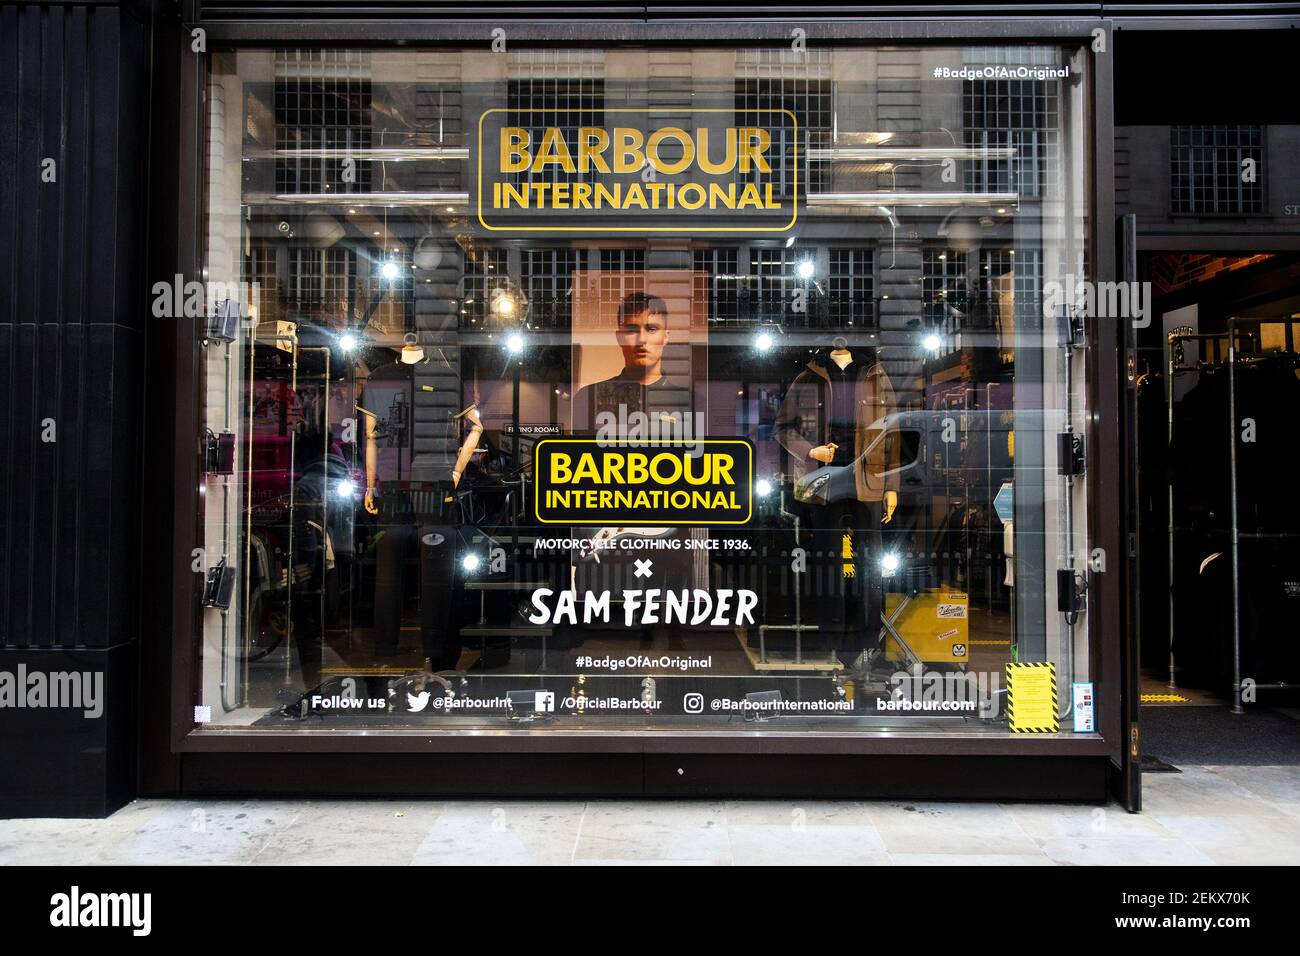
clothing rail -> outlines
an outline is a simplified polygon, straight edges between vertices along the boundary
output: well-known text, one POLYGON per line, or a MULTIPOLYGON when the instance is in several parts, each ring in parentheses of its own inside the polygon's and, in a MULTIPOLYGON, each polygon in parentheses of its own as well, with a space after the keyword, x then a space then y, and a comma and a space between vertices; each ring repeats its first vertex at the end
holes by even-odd
MULTIPOLYGON (((1229 420, 1230 458, 1230 495, 1232 588, 1233 655, 1233 714, 1243 714, 1241 662, 1240 557, 1239 547, 1242 536, 1239 527, 1238 498, 1237 435, 1238 423, 1236 408, 1236 368, 1239 360, 1234 332, 1239 323, 1264 321, 1270 324, 1280 324, 1286 327, 1286 344, 1293 353, 1296 345, 1295 330, 1298 321, 1292 318, 1260 320, 1256 319, 1230 318, 1228 324, 1229 420)), ((1254 684, 1255 688, 1280 689, 1295 685, 1282 683, 1254 684)), ((1246 360, 1257 357, 1260 353, 1247 353, 1246 360)), ((1257 538, 1263 535, 1251 534, 1249 538, 1257 538)), ((1275 537, 1289 537, 1289 535, 1279 535, 1275 537)))

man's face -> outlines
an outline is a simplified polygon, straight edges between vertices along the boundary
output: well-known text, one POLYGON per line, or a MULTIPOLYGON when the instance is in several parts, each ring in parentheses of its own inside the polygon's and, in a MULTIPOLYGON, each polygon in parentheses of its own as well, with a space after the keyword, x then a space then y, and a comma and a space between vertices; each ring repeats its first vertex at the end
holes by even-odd
POLYGON ((628 317, 617 329, 616 336, 623 354, 625 366, 631 368, 653 368, 661 362, 663 350, 670 339, 665 315, 649 312, 642 312, 628 317))

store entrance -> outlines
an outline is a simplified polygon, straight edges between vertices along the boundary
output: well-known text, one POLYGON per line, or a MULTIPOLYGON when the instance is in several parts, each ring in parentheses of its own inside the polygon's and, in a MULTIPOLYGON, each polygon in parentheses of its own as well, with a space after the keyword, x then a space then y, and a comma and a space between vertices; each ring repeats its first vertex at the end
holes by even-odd
POLYGON ((1293 457, 1290 419, 1300 401, 1300 256, 1290 253, 1233 254, 1162 252, 1141 255, 1138 276, 1151 284, 1150 322, 1137 334, 1136 409, 1139 632, 1144 772, 1168 770, 1183 764, 1300 764, 1300 652, 1293 638, 1300 615, 1300 517, 1292 501, 1293 477, 1281 463, 1293 457))

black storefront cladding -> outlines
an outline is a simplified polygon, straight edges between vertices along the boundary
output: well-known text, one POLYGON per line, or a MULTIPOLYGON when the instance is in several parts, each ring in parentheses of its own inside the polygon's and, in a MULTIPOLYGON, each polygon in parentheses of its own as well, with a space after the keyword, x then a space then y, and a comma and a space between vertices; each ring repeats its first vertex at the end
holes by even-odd
MULTIPOLYGON (((801 7, 760 4, 750 21, 725 21, 733 9, 663 5, 558 4, 554 5, 399 3, 29 3, 0 5, 0 101, 0 160, 7 169, 0 200, 6 282, 0 283, 0 411, 9 439, 9 463, 0 475, 0 668, 103 669, 108 675, 106 717, 92 722, 77 712, 29 711, 0 725, 6 772, 0 779, 0 814, 97 815, 111 811, 134 793, 348 792, 340 781, 367 778, 367 792, 446 793, 808 793, 822 778, 837 793, 871 793, 887 777, 896 796, 952 793, 960 776, 1003 781, 967 794, 1099 797, 1107 757, 1079 761, 1047 745, 1036 776, 1002 743, 991 756, 958 758, 948 742, 932 748, 939 761, 868 748, 840 770, 821 770, 839 747, 833 740, 790 742, 784 754, 714 756, 698 744, 682 759, 664 739, 646 740, 640 752, 565 754, 563 740, 540 741, 532 753, 475 754, 462 740, 447 744, 448 754, 424 754, 404 738, 377 755, 349 742, 330 754, 311 742, 292 755, 222 753, 220 744, 183 748, 192 676, 174 660, 175 635, 194 633, 187 544, 197 535, 192 502, 194 389, 184 371, 195 355, 192 330, 170 321, 148 320, 148 283, 196 267, 199 226, 182 210, 199 206, 198 135, 182 104, 199 86, 199 58, 188 55, 189 24, 203 24, 214 37, 253 37, 288 28, 304 40, 383 41, 395 29, 425 28, 445 40, 482 35, 486 21, 517 21, 533 37, 558 42, 634 30, 638 21, 680 22, 708 16, 715 36, 775 35, 781 20, 954 16, 952 6, 891 4, 801 7), (55 182, 41 183, 42 159, 55 159, 55 182), (438 774, 411 773, 416 759, 441 768, 438 774), (41 441, 43 420, 54 419, 55 442, 41 441), (143 689, 137 722, 134 692, 143 689), (571 777, 548 788, 540 780, 571 777)), ((1214 5, 1055 5, 962 7, 962 18, 1004 17, 1005 29, 984 32, 1014 40, 1029 17, 1044 36, 1067 32, 1056 18, 1221 14, 1214 5)), ((862 20, 849 28, 823 23, 827 37, 856 35, 862 20)), ((1265 5, 1274 13, 1293 13, 1289 5, 1265 5)))
POLYGON ((0 723, 0 813, 104 814, 128 799, 134 788, 134 661, 139 632, 140 488, 145 335, 143 293, 149 39, 147 18, 121 5, 0 5, 0 161, 4 170, 0 209, 0 401, 6 464, 0 471, 0 671, 103 672, 108 704, 102 717, 88 720, 77 709, 6 711, 0 723))

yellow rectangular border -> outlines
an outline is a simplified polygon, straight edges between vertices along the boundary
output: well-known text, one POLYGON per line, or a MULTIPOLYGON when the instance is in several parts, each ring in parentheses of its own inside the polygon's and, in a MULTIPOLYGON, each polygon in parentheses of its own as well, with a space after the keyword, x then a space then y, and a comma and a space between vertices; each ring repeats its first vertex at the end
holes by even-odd
MULTIPOLYGON (((488 225, 483 215, 482 141, 484 121, 489 114, 501 112, 556 112, 547 108, 533 108, 515 109, 496 107, 481 112, 477 130, 476 185, 476 204, 478 220, 484 229, 495 232, 577 232, 581 233, 600 232, 681 232, 686 230, 698 233, 783 233, 792 230, 797 222, 799 195, 798 124, 796 115, 790 110, 779 108, 674 108, 673 113, 783 113, 790 117, 794 132, 794 195, 792 219, 787 224, 777 227, 697 227, 675 226, 523 226, 513 227, 488 225)), ((650 108, 603 108, 602 113, 646 113, 650 108)))
MULTIPOLYGON (((641 445, 668 445, 678 447, 700 444, 742 444, 748 452, 748 480, 750 485, 749 508, 746 518, 742 520, 709 522, 705 525, 698 522, 675 524, 670 522, 666 524, 661 520, 624 521, 620 524, 630 526, 681 527, 738 526, 748 524, 753 516, 754 448, 753 443, 741 438, 701 439, 693 441, 659 440, 628 440, 625 447, 634 448, 641 445)), ((572 521, 541 519, 538 508, 540 499, 537 490, 540 486, 536 473, 538 451, 544 444, 557 442, 587 444, 597 444, 607 447, 614 444, 622 447, 623 443, 594 438, 546 438, 535 443, 533 452, 532 469, 534 477, 534 518, 541 525, 575 526, 572 521)))

